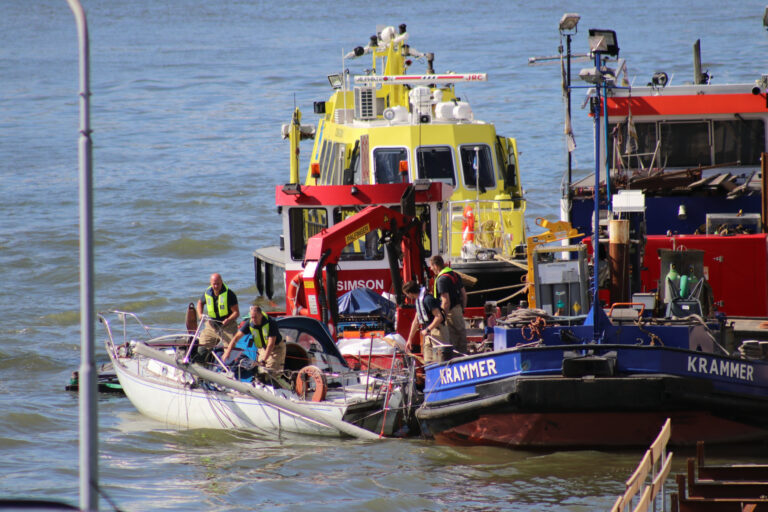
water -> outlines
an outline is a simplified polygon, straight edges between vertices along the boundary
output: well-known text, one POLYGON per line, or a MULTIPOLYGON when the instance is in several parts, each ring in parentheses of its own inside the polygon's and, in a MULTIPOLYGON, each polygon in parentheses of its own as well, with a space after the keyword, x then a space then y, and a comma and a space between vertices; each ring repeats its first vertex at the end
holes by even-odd
MULTIPOLYGON (((133 310, 149 323, 181 327, 186 304, 200 295, 211 272, 218 271, 245 302, 255 298, 251 250, 277 241, 279 227, 273 203, 273 187, 288 180, 287 143, 279 138, 279 124, 289 121, 294 103, 303 109, 305 122, 316 122, 310 102, 328 97, 327 74, 339 71, 341 51, 365 44, 377 24, 408 23, 413 48, 435 52, 437 71, 489 72, 489 83, 462 87, 459 94, 470 99, 478 118, 495 122, 500 133, 518 137, 524 183, 530 200, 529 223, 537 216, 556 217, 559 184, 565 161, 558 66, 527 66, 529 56, 556 54, 558 20, 565 11, 583 15, 573 51, 584 52, 588 27, 613 28, 637 85, 662 68, 678 83, 691 80, 691 44, 701 37, 704 66, 718 83, 755 80, 765 68, 767 37, 761 25, 764 1, 720 2, 616 1, 607 13, 588 3, 499 1, 387 2, 374 9, 365 3, 340 0, 331 9, 322 2, 208 1, 164 2, 137 0, 131 2, 85 1, 91 36, 94 150, 96 308, 133 310)), ((78 397, 62 390, 79 361, 78 216, 77 193, 77 46, 74 20, 64 0, 5 0, 0 18, 0 179, 4 200, 0 206, 0 265, 6 290, 0 301, 5 314, 0 329, 0 496, 55 497, 78 503, 78 397)), ((265 438, 247 432, 177 431, 141 417, 124 397, 99 397, 100 481, 103 492, 123 510, 292 510, 305 504, 316 510, 607 510, 640 457, 641 451, 529 453, 487 448, 449 448, 418 440, 375 443, 303 438, 265 438)), ((592 166, 591 126, 580 108, 583 91, 574 94, 577 168, 586 173, 592 166)), ((97 357, 105 360, 99 329, 97 357)))

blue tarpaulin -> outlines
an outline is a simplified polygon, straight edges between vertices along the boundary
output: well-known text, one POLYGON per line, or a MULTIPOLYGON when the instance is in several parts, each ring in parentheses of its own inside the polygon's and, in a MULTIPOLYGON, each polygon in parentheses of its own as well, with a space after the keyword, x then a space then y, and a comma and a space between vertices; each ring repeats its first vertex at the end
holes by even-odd
POLYGON ((383 319, 391 323, 395 320, 396 307, 394 303, 371 290, 367 288, 355 288, 338 298, 338 307, 340 315, 379 315, 383 319))

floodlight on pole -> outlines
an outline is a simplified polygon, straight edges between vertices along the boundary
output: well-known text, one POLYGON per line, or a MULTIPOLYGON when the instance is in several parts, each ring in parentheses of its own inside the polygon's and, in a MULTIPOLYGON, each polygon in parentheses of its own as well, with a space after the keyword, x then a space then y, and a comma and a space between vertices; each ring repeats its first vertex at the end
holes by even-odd
POLYGON ((561 33, 570 32, 574 34, 577 32, 577 26, 580 19, 580 15, 575 13, 565 13, 560 20, 559 25, 559 29, 561 33))

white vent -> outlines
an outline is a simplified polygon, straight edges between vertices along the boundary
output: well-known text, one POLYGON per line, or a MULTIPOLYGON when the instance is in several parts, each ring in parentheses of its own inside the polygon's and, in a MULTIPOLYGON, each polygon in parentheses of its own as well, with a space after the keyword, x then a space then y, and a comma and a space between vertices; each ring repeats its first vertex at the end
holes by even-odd
POLYGON ((353 113, 354 115, 353 109, 334 109, 334 122, 338 124, 347 124, 352 122, 353 118, 353 113))
POLYGON ((375 106, 376 106, 375 89, 372 87, 355 87, 354 92, 354 114, 356 119, 363 120, 372 120, 376 119, 377 114, 375 106))

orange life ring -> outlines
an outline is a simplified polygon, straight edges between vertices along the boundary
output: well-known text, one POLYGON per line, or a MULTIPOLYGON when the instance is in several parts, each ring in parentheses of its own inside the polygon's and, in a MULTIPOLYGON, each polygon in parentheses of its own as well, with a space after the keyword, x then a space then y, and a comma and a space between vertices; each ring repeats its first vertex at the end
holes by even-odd
POLYGON ((286 287, 286 299, 291 315, 309 315, 309 311, 304 303, 303 285, 302 272, 297 272, 286 287))
POLYGON ((311 401, 315 402, 319 402, 325 399, 328 387, 326 377, 318 367, 310 365, 302 368, 298 373, 295 382, 295 391, 301 398, 306 400, 308 392, 312 391, 311 401))
POLYGON ((475 218, 473 208, 471 205, 467 204, 464 208, 462 216, 463 219, 462 224, 462 238, 463 244, 473 243, 475 239, 475 218))

